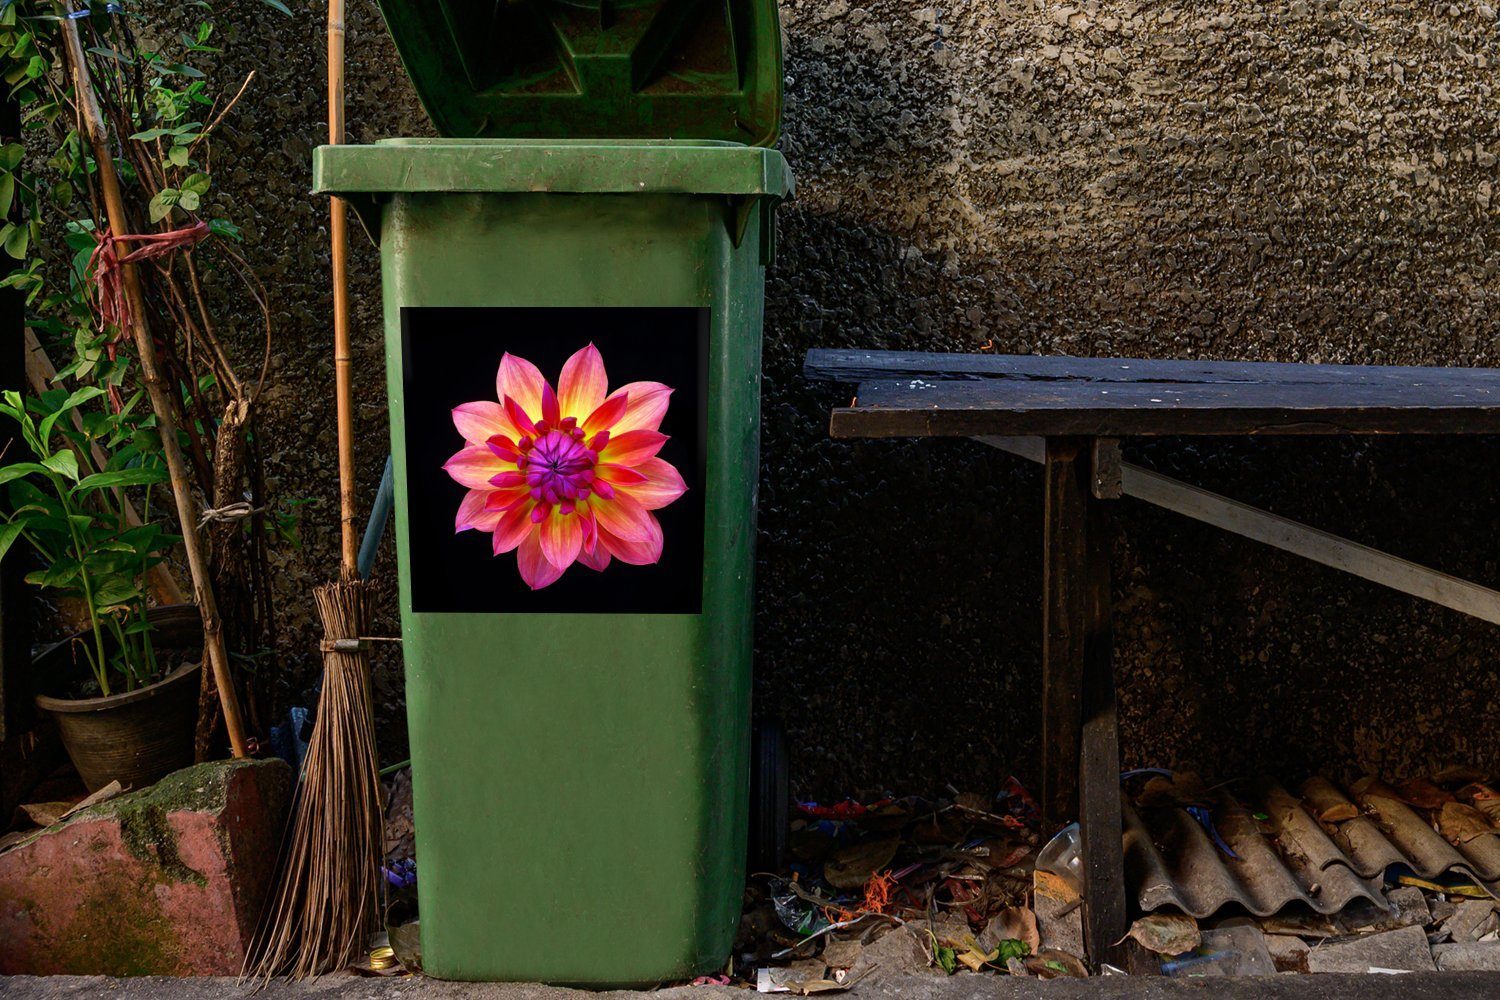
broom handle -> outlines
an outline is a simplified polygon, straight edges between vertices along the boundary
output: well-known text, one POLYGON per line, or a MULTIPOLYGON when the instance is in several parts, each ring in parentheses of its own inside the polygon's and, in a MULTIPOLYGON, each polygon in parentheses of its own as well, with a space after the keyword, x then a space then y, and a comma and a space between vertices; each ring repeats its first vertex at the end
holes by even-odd
MULTIPOLYGON (((172 403, 161 376, 154 341, 146 321, 146 306, 135 264, 125 263, 121 265, 122 281, 131 316, 131 330, 139 357, 141 372, 156 416, 195 597, 203 623, 205 649, 218 691, 234 758, 246 757, 246 745, 237 697, 233 687, 211 580, 201 543, 189 485, 188 469, 182 454, 172 403)), ((61 21, 77 99, 96 164, 111 233, 124 234, 130 230, 104 120, 90 80, 76 22, 67 17, 61 21)), ((71 0, 64 0, 64 12, 72 14, 71 0)))
MULTIPOLYGON (((332 276, 340 513, 341 525, 341 577, 346 580, 358 579, 358 547, 355 504, 355 470, 353 446, 352 354, 350 345, 347 264, 348 247, 346 205, 342 199, 333 196, 330 201, 331 268, 332 276)), ((345 143, 344 108, 344 0, 329 0, 327 33, 328 55, 328 121, 330 146, 345 143)))

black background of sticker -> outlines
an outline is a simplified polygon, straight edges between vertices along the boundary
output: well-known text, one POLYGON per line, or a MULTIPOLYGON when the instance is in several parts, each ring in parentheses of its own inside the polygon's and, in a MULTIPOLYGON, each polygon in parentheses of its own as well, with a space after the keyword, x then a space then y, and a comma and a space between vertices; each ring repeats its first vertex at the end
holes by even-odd
POLYGON ((409 565, 414 612, 700 613, 702 600, 709 309, 692 307, 645 308, 641 307, 407 307, 402 309, 409 565), (520 579, 515 552, 493 556, 490 533, 454 530, 454 515, 466 491, 441 468, 465 443, 452 423, 451 409, 465 402, 496 399, 495 375, 505 351, 534 362, 554 388, 566 358, 592 341, 603 356, 610 391, 633 381, 659 381, 675 389, 660 430, 671 437, 658 456, 675 465, 689 487, 685 495, 656 513, 665 535, 662 559, 652 566, 631 566, 614 558, 601 574, 577 562, 550 586, 534 592, 520 579))

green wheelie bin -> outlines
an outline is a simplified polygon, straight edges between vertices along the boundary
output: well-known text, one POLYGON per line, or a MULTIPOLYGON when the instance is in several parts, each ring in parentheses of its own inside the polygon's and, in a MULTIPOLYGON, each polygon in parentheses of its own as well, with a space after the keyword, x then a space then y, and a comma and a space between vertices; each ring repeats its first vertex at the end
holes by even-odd
POLYGON ((380 246, 403 649, 413 775, 423 962, 427 974, 450 979, 638 986, 722 969, 728 957, 741 906, 746 835, 754 520, 758 457, 760 346, 765 268, 772 256, 775 208, 792 190, 786 163, 776 150, 782 68, 775 1, 380 0, 386 22, 440 138, 318 148, 314 157, 314 189, 348 200, 380 246))

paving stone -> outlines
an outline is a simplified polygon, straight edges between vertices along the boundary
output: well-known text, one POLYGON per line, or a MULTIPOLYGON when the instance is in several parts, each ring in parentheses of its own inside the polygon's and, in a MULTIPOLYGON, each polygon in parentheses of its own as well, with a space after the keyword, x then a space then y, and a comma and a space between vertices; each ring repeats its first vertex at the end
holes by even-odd
POLYGON ((1434 947, 1433 952, 1437 968, 1441 971, 1479 971, 1500 972, 1500 941, 1441 944, 1434 947))
POLYGON ((1399 927, 1413 925, 1424 927, 1431 923, 1432 917, 1424 893, 1416 887, 1403 886, 1389 891, 1386 895, 1395 912, 1389 915, 1383 926, 1384 929, 1395 929, 1399 927))
POLYGON ((855 965, 863 950, 863 946, 859 941, 851 940, 830 940, 825 947, 820 957, 829 967, 837 969, 846 969, 855 965))
POLYGON ((1493 901, 1467 899, 1458 903, 1455 913, 1444 922, 1443 929, 1447 931, 1455 943, 1474 942, 1496 928, 1496 906, 1493 901))
POLYGON ((1266 934, 1265 939, 1266 946, 1277 972, 1289 972, 1304 973, 1308 971, 1309 946, 1301 938, 1290 935, 1276 935, 1266 934))
POLYGON ((151 787, 84 810, 0 853, 0 974, 238 975, 273 873, 291 785, 291 771, 282 761, 207 762, 175 773, 151 787))
POLYGON ((1033 902, 1042 948, 1062 951, 1081 956, 1084 950, 1081 901, 1076 890, 1064 879, 1039 869, 1034 873, 1035 885, 1033 902))
POLYGON ((927 930, 921 930, 920 935, 909 926, 898 926, 863 947, 854 966, 849 970, 849 978, 863 979, 867 976, 873 981, 900 975, 933 974, 946 977, 942 969, 928 966, 929 952, 925 942, 927 930))
POLYGON ((1310 951, 1308 958, 1308 971, 1315 973, 1364 973, 1374 969, 1409 971, 1436 971, 1425 933, 1421 927, 1413 925, 1386 932, 1361 937, 1326 941, 1310 951))
POLYGON ((1429 905, 1432 921, 1440 925, 1456 912, 1457 904, 1450 899, 1438 898, 1431 901, 1429 905))

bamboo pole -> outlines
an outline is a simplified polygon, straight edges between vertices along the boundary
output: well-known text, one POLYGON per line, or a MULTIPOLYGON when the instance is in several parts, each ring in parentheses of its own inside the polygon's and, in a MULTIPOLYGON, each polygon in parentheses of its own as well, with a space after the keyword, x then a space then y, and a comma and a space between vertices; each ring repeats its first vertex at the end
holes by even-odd
MULTIPOLYGON (((370 611, 370 589, 358 576, 355 516, 351 366, 347 280, 346 206, 334 197, 330 209, 341 530, 341 579, 314 590, 323 629, 324 682, 279 868, 279 884, 247 957, 246 974, 267 978, 282 973, 298 979, 336 971, 353 962, 380 921, 380 865, 383 819, 366 636, 370 611)), ((344 142, 344 1, 328 0, 328 116, 330 145, 344 142)))
MULTIPOLYGON (((218 688, 233 756, 243 758, 247 753, 240 711, 232 681, 210 575, 202 545, 192 500, 188 466, 182 453, 172 400, 160 374, 155 344, 146 319, 147 311, 136 267, 128 262, 121 266, 122 283, 130 313, 130 325, 147 391, 157 420, 196 601, 203 621, 205 652, 218 688)), ((111 233, 118 235, 131 232, 105 124, 89 75, 76 21, 66 16, 61 23, 78 103, 87 136, 93 152, 111 233)), ((73 13, 72 0, 64 0, 65 14, 73 13)))
MULTIPOLYGON (((25 366, 28 381, 35 392, 40 394, 46 391, 56 376, 56 369, 30 327, 24 331, 26 357, 25 366)), ((187 604, 187 598, 165 563, 158 563, 147 572, 152 590, 162 604, 187 604)), ((120 490, 116 490, 127 524, 132 527, 140 527, 144 522, 131 500, 120 490)), ((96 443, 91 443, 87 457, 80 452, 80 457, 91 460, 95 469, 103 471, 107 463, 102 448, 96 443)), ((83 431, 82 419, 75 410, 70 417, 76 430, 83 431)))
MULTIPOLYGON (((341 533, 341 578, 346 581, 357 579, 358 550, 353 441, 352 357, 349 326, 347 206, 341 198, 331 197, 330 202, 331 263, 333 290, 334 351, 341 533)), ((329 0, 327 29, 329 145, 345 143, 345 124, 344 120, 345 8, 343 0, 329 0)))

